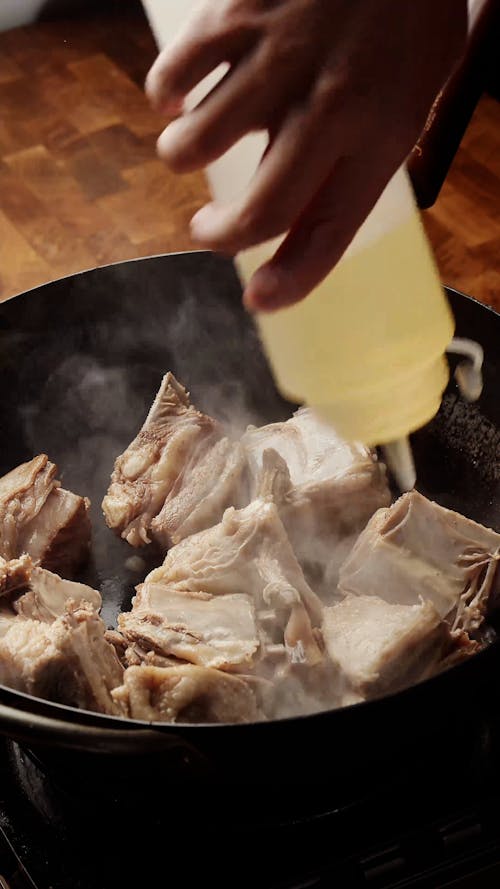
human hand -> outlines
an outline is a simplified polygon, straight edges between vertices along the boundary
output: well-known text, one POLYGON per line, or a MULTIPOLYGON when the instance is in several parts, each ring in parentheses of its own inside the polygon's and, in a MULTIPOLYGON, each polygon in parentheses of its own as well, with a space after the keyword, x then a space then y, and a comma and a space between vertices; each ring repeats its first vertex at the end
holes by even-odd
POLYGON ((157 143, 160 155, 174 172, 188 172, 214 161, 249 131, 267 130, 270 144, 252 181, 241 198, 225 205, 214 201, 200 210, 192 220, 192 236, 204 246, 231 254, 288 232, 274 257, 254 273, 244 295, 249 309, 271 310, 305 297, 334 267, 390 179, 415 144, 436 95, 464 47, 467 23, 467 0, 212 0, 202 3, 176 42, 162 52, 148 75, 146 88, 151 101, 160 111, 180 115, 164 131, 157 143), (202 79, 224 61, 230 65, 227 75, 196 108, 183 114, 182 100, 202 79))

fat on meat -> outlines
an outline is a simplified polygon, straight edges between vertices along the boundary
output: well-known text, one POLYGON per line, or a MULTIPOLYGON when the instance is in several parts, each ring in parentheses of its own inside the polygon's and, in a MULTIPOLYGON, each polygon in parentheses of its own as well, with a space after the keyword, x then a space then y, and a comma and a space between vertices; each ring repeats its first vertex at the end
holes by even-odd
POLYGON ((190 403, 189 394, 169 371, 165 376, 144 424, 136 437, 123 453, 116 459, 110 485, 102 504, 106 523, 131 545, 137 547, 151 542, 152 522, 161 512, 167 498, 171 501, 177 499, 179 518, 177 523, 174 516, 175 504, 171 505, 171 515, 166 508, 163 525, 157 523, 156 534, 167 543, 178 526, 188 519, 179 492, 187 466, 192 473, 198 462, 223 436, 216 421, 195 409, 190 403))
MULTIPOLYGON (((274 454, 266 454, 260 495, 243 509, 228 508, 219 524, 182 541, 169 551, 162 566, 152 571, 146 579, 143 590, 158 589, 175 590, 181 593, 206 594, 212 597, 243 596, 253 601, 262 648, 261 656, 276 643, 280 646, 280 652, 294 662, 317 663, 323 656, 313 629, 320 626, 322 617, 322 603, 307 583, 284 528, 274 498, 279 495, 286 469, 274 460, 274 454)), ((143 593, 142 589, 139 596, 139 608, 143 593)))
POLYGON ((152 571, 138 588, 131 612, 119 615, 119 640, 115 640, 124 653, 124 662, 133 665, 143 663, 162 664, 157 658, 174 658, 200 666, 240 672, 251 671, 271 675, 280 664, 319 664, 323 659, 319 629, 322 611, 322 604, 306 582, 289 542, 274 502, 282 486, 286 468, 266 454, 259 497, 241 510, 227 509, 221 523, 182 541, 170 550, 162 566, 152 571))
POLYGON ((323 581, 321 587, 335 589, 339 568, 359 534, 376 510, 389 504, 391 499, 384 465, 378 461, 375 453, 361 444, 343 441, 329 424, 324 423, 310 408, 301 408, 286 422, 272 424, 258 428, 249 427, 242 440, 246 452, 255 491, 259 488, 265 451, 273 450, 285 461, 289 474, 289 483, 283 492, 279 506, 281 516, 299 561, 310 569, 316 567, 316 573, 323 581))
POLYGON ((372 595, 356 595, 351 594, 335 605, 325 608, 322 632, 328 655, 344 680, 346 693, 356 693, 361 700, 398 690, 434 674, 447 658, 463 659, 477 650, 477 644, 459 634, 455 639, 449 626, 441 617, 431 602, 422 600, 414 604, 396 604, 372 595))
POLYGON ((90 539, 89 500, 60 487, 60 482, 56 479, 57 467, 43 454, 17 467, 0 479, 0 556, 9 561, 28 553, 34 562, 66 576, 72 576, 88 554, 90 539))
POLYGON ((0 683, 16 690, 55 702, 93 711, 117 715, 123 715, 123 709, 111 696, 111 691, 123 682, 123 669, 113 647, 105 638, 105 625, 91 604, 87 602, 76 603, 70 600, 67 604, 64 614, 50 623, 29 619, 15 619, 0 640, 0 683))
POLYGON ((163 551, 187 537, 218 523, 227 507, 232 506, 238 507, 246 504, 249 499, 246 458, 242 446, 226 437, 214 443, 210 443, 201 454, 195 453, 181 470, 159 513, 151 522, 151 534, 163 551))
POLYGON ((379 510, 368 523, 340 570, 339 586, 340 592, 358 595, 373 595, 395 604, 417 604, 421 599, 432 604, 440 617, 446 619, 454 629, 473 633, 479 628, 491 604, 491 598, 500 559, 500 534, 437 504, 414 491, 404 495, 389 508, 379 510))
POLYGON ((256 622, 253 598, 242 594, 231 594, 215 596, 205 592, 180 592, 161 583, 146 581, 139 589, 132 612, 119 615, 118 627, 127 644, 137 646, 126 657, 138 656, 138 651, 145 652, 145 661, 149 652, 153 652, 157 655, 187 661, 197 665, 222 669, 251 668, 260 645, 256 622))
POLYGON ((68 602, 73 601, 77 603, 89 603, 97 612, 101 608, 102 600, 99 592, 84 584, 66 580, 45 569, 33 567, 29 575, 27 591, 13 600, 12 608, 20 617, 50 623, 65 614, 68 602))
POLYGON ((175 667, 133 666, 125 670, 123 686, 112 691, 113 699, 132 719, 178 723, 247 723, 262 718, 258 708, 255 694, 250 684, 238 677, 214 669, 191 665, 184 665, 175 667))

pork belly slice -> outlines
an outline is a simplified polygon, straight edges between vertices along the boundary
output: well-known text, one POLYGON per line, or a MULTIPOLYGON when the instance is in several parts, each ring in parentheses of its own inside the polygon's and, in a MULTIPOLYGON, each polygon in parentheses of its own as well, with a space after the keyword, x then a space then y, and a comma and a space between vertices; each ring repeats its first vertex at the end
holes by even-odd
POLYGON ((363 699, 398 690, 431 675, 447 663, 443 660, 454 652, 455 662, 475 652, 478 646, 460 635, 455 641, 448 625, 442 620, 430 601, 415 604, 393 604, 375 596, 360 596, 348 595, 344 600, 324 610, 323 635, 328 654, 346 681, 346 694, 353 693, 363 699))
POLYGON ((377 509, 389 505, 391 499, 384 466, 378 462, 375 453, 359 443, 349 443, 340 438, 333 429, 308 408, 302 408, 288 421, 257 428, 250 427, 242 439, 246 452, 254 484, 258 486, 265 451, 272 448, 285 460, 290 476, 290 484, 281 501, 280 513, 299 561, 306 565, 317 564, 328 574, 327 584, 334 588, 338 578, 338 569, 360 532, 377 509))
POLYGON ((33 566, 31 558, 25 554, 19 558, 10 560, 6 560, 0 557, 0 598, 3 596, 9 596, 14 592, 27 586, 30 579, 33 566))
POLYGON ((151 528, 152 535, 164 551, 184 538, 217 524, 221 519, 226 508, 230 506, 240 507, 249 502, 249 488, 246 475, 247 465, 243 447, 238 443, 234 443, 226 437, 206 448, 200 455, 197 451, 180 472, 159 513, 152 521, 151 528))
POLYGON ((159 514, 165 502, 188 463, 195 462, 206 449, 221 437, 218 425, 214 420, 198 411, 190 404, 189 395, 170 372, 164 377, 154 402, 139 433, 123 454, 116 459, 109 489, 103 501, 102 506, 106 523, 134 547, 149 543, 152 520, 159 514))
POLYGON ((90 524, 88 516, 89 500, 63 489, 56 479, 57 467, 43 454, 14 469, 0 480, 0 555, 9 560, 28 552, 34 562, 70 577, 84 560, 88 553, 90 538, 90 524))
POLYGON ((421 598, 433 604, 440 617, 445 618, 457 629, 473 632, 479 627, 487 610, 499 561, 500 535, 454 512, 441 507, 414 491, 404 495, 390 508, 378 511, 362 533, 340 571, 339 587, 342 592, 377 596, 395 604, 417 604, 421 598))
POLYGON ((252 688, 242 679, 214 669, 191 665, 166 668, 148 666, 130 667, 125 671, 123 685, 113 691, 113 698, 127 713, 130 718, 148 721, 159 721, 177 723, 242 723, 251 722, 261 718, 252 688))
POLYGON ((119 616, 118 627, 121 633, 129 643, 136 643, 146 652, 151 651, 164 657, 173 657, 202 666, 225 669, 249 667, 253 664, 253 657, 259 646, 253 600, 249 595, 233 594, 218 596, 197 592, 181 592, 166 587, 161 583, 146 582, 138 588, 133 611, 119 616))
POLYGON ((17 598, 13 600, 12 605, 14 612, 24 619, 38 620, 42 622, 49 623, 65 614, 68 602, 89 603, 97 612, 101 608, 102 600, 99 592, 83 584, 62 579, 57 575, 45 569, 35 567, 30 571, 28 583, 28 590, 17 598))
POLYGON ((112 646, 104 639, 105 625, 90 603, 77 604, 69 601, 65 613, 49 624, 36 620, 15 620, 0 641, 0 682, 9 687, 41 698, 87 710, 117 715, 122 715, 122 707, 110 697, 112 689, 120 685, 123 679, 123 669, 112 646))

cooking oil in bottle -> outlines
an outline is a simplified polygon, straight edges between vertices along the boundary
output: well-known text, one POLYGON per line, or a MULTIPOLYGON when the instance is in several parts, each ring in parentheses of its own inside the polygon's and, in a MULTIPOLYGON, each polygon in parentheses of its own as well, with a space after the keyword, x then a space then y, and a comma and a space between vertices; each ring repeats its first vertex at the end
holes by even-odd
MULTIPOLYGON (((396 441, 428 422, 438 411, 448 378, 448 370, 444 353, 453 336, 454 322, 439 281, 405 171, 401 169, 394 177, 337 266, 307 298, 292 306, 258 316, 258 325, 279 388, 285 396, 313 407, 345 437, 373 445, 396 441)), ((240 254, 236 261, 242 278, 247 282, 255 269, 269 258, 276 245, 267 244, 240 254)))

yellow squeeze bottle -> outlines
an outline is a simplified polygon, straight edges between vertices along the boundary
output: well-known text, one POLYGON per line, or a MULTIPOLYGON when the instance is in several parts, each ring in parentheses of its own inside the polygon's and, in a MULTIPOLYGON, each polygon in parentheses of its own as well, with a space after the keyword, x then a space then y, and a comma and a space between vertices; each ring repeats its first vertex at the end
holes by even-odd
MULTIPOLYGON (((292 400, 307 403, 333 424, 343 437, 373 445, 395 442, 428 422, 438 411, 448 378, 448 368, 444 353, 453 336, 454 322, 437 274, 405 169, 401 168, 392 179, 337 266, 307 298, 292 306, 257 318, 260 332, 280 390, 292 400)), ((247 251, 236 259, 243 281, 248 281, 255 269, 272 254, 276 246, 267 244, 247 251)))

